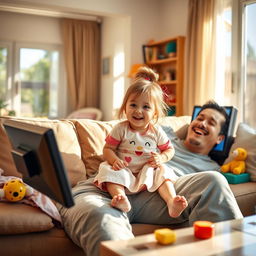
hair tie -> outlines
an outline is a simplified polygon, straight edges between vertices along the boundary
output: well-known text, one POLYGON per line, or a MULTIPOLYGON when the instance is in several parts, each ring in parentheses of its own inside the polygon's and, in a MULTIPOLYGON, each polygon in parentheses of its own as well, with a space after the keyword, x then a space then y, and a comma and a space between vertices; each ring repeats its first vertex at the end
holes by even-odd
POLYGON ((145 77, 145 79, 150 81, 152 80, 148 77, 145 77))

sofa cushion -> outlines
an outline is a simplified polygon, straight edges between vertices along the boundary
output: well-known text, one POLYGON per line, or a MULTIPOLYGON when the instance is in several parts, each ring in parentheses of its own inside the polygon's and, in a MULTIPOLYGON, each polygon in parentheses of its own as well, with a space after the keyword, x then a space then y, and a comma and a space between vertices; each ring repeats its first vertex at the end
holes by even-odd
POLYGON ((43 231, 51 229, 55 225, 52 223, 52 219, 38 208, 37 208, 23 204, 17 203, 7 203, 1 202, 0 205, 0 234, 18 234, 32 232, 36 232, 43 231))
MULTIPOLYGON (((82 158, 85 164, 87 172, 88 177, 91 177, 95 175, 101 162, 103 161, 103 148, 105 143, 105 139, 107 135, 111 130, 115 124, 119 122, 118 120, 105 122, 83 119, 77 120, 71 120, 74 124, 76 128, 78 135, 78 139, 80 143, 82 151, 82 158)), ((171 126, 177 133, 179 137, 185 137, 187 125, 190 121, 191 117, 187 116, 183 116, 179 117, 171 116, 173 117, 166 117, 160 120, 159 124, 166 126, 171 126)))
POLYGON ((3 125, 3 119, 0 119, 0 168, 4 170, 4 175, 14 176, 19 177, 21 177, 21 175, 17 170, 14 163, 11 153, 11 145, 7 136, 4 130, 3 125))
POLYGON ((233 160, 232 151, 239 147, 241 147, 247 150, 248 156, 247 154, 246 165, 246 170, 250 175, 251 181, 256 181, 256 130, 244 123, 240 123, 238 126, 235 139, 230 151, 228 158, 226 159, 224 163, 227 163, 233 160))
MULTIPOLYGON (((65 167, 66 167, 68 176, 72 186, 73 186, 79 181, 86 178, 86 170, 83 162, 81 158, 81 150, 73 123, 67 120, 54 120, 35 118, 27 119, 29 118, 10 118, 18 121, 23 122, 31 124, 45 127, 50 128, 54 131, 60 152, 61 152, 65 167)), ((13 173, 16 169, 14 165, 13 160, 10 153, 11 148, 6 135, 1 128, 1 141, 5 142, 5 144, 0 143, 0 151, 5 153, 0 155, 0 166, 4 171, 4 175, 15 176, 19 176, 18 172, 13 173)), ((8 118, 2 118, 4 123, 4 119, 8 118)))
POLYGON ((88 177, 91 177, 95 175, 101 162, 103 161, 103 147, 105 143, 105 139, 107 135, 118 121, 112 121, 106 122, 89 120, 85 119, 79 120, 71 120, 76 127, 79 142, 81 147, 82 153, 82 158, 85 165, 88 177))

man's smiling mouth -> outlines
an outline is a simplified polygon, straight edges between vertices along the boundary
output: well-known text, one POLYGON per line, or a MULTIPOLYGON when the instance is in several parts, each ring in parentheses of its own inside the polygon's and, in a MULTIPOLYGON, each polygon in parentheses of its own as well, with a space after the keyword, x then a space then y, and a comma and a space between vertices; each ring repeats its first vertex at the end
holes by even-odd
POLYGON ((193 130, 196 134, 205 136, 209 134, 209 132, 205 129, 203 128, 193 127, 193 130))

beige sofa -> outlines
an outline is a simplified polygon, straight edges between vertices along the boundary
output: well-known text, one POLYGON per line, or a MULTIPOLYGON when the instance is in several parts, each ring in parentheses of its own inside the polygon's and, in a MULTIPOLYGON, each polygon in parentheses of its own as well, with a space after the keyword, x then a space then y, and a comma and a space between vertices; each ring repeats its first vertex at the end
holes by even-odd
MULTIPOLYGON (((50 217, 38 209, 24 204, 16 203, 8 203, 0 202, 0 241, 1 255, 17 255, 21 256, 34 255, 38 256, 43 255, 51 256, 52 255, 84 255, 82 250, 71 241, 66 235, 64 230, 55 226, 50 217)), ((77 120, 58 120, 36 119, 30 119, 14 118, 17 120, 38 125, 52 128, 54 130, 58 143, 68 174, 72 187, 80 180, 84 179, 94 174, 99 164, 102 160, 102 149, 104 142, 104 138, 117 121, 103 122, 83 119, 77 120)), ((232 190, 243 213, 246 216, 253 214, 256 203, 256 182, 249 182, 243 184, 235 185, 231 185, 232 190)), ((2 117, 0 130, 0 168, 4 170, 4 176, 19 176, 12 159, 10 151, 11 147, 3 128, 2 124, 7 118, 2 117)), ((177 133, 181 137, 185 136, 187 125, 190 121, 190 117, 184 116, 182 117, 166 117, 163 122, 164 125, 170 125, 177 133)), ((133 224, 134 235, 137 235, 151 232, 157 227, 152 225, 142 224, 133 224)))

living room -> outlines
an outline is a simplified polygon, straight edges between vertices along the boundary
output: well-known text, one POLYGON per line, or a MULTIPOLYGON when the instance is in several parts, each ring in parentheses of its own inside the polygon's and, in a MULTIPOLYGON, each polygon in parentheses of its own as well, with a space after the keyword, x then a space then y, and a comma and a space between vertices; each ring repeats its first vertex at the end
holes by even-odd
MULTIPOLYGON (((133 64, 144 63, 143 57, 142 46, 153 40, 158 41, 179 36, 185 36, 187 43, 185 47, 186 54, 184 64, 183 114, 190 115, 193 106, 203 104, 206 97, 216 99, 221 105, 232 105, 239 109, 238 120, 248 119, 250 125, 255 126, 249 110, 253 108, 253 86, 248 86, 249 72, 246 77, 246 70, 241 70, 243 55, 239 56, 240 49, 244 41, 240 40, 239 44, 235 39, 240 37, 242 31, 238 31, 237 24, 242 21, 233 18, 231 22, 231 12, 236 18, 239 6, 233 0, 233 6, 229 3, 219 7, 224 9, 223 24, 232 23, 226 32, 216 33, 216 39, 212 38, 213 41, 218 39, 214 44, 212 55, 215 55, 213 63, 209 66, 211 70, 196 83, 204 84, 195 88, 190 78, 194 71, 186 59, 190 59, 187 45, 190 39, 186 36, 189 32, 187 23, 190 23, 188 15, 189 1, 167 1, 123 1, 118 4, 110 0, 106 6, 99 1, 91 2, 84 1, 71 4, 67 1, 55 2, 37 1, 6 1, 1 1, 1 23, 6 25, 2 28, 0 37, 2 45, 7 47, 10 58, 6 64, 9 79, 3 87, 9 88, 2 91, 9 108, 20 114, 21 103, 16 94, 17 86, 21 83, 17 75, 21 67, 18 66, 18 49, 31 47, 37 48, 46 47, 60 50, 59 78, 58 83, 62 85, 58 87, 62 99, 56 98, 51 99, 56 102, 51 104, 52 113, 47 113, 48 117, 64 118, 79 107, 70 102, 70 92, 68 86, 63 53, 63 40, 60 25, 60 18, 69 18, 94 20, 100 24, 100 52, 99 68, 102 69, 107 62, 108 74, 104 73, 103 70, 99 71, 97 86, 98 90, 96 98, 93 103, 87 99, 80 103, 80 107, 97 107, 102 111, 104 120, 113 120, 116 109, 120 106, 120 101, 131 80, 128 75, 133 64), (197 90, 199 96, 190 96, 197 90), (219 44, 224 45, 224 50, 220 50, 219 44), (228 56, 223 60, 220 56, 224 54, 228 56), (221 72, 221 68, 226 70, 225 73, 221 72), (205 91, 211 91, 208 96, 205 91), (224 62, 223 67, 218 63, 224 62), (230 27, 234 28, 231 34, 230 27), (227 39, 220 40, 221 36, 227 39), (13 64, 10 59, 15 59, 13 64), (231 57, 233 61, 231 65, 230 61, 231 57), (247 86, 244 85, 247 80, 247 86)), ((254 62, 248 64, 247 70, 253 70, 254 62)), ((248 38, 254 48, 254 42, 248 34, 248 38)), ((24 63, 29 58, 24 57, 24 63)), ((205 49, 206 56, 209 50, 205 49)), ((220 24, 219 30, 223 30, 220 24)), ((196 68, 200 70, 200 64, 196 68)), ((205 64, 201 62, 201 67, 205 64)))
MULTIPOLYGON (((134 64, 144 64, 143 45, 176 38, 180 36, 185 37, 184 76, 182 102, 183 109, 181 115, 166 117, 175 131, 184 139, 185 131, 190 123, 194 105, 203 105, 207 99, 214 99, 224 106, 233 106, 239 110, 234 131, 235 140, 232 149, 243 146, 248 152, 247 165, 252 177, 250 181, 240 184, 230 184, 231 189, 244 216, 255 214, 255 183, 256 179, 255 136, 256 125, 252 109, 255 109, 255 41, 250 36, 251 28, 244 27, 248 34, 243 34, 241 23, 241 8, 247 8, 247 24, 253 21, 250 8, 256 5, 251 1, 240 6, 238 1, 209 1, 208 6, 193 8, 197 1, 189 0, 79 0, 73 1, 63 0, 0 0, 0 46, 3 54, 8 60, 1 68, 5 67, 6 71, 0 73, 2 79, 4 73, 5 80, 1 85, 0 100, 4 101, 0 108, 0 116, 15 115, 18 121, 54 129, 71 185, 75 186, 77 182, 94 175, 102 159, 102 150, 106 134, 116 122, 116 111, 120 107, 124 93, 131 83, 130 72, 134 64), (96 85, 88 90, 84 87, 74 93, 74 88, 67 77, 67 68, 65 60, 62 24, 62 19, 69 19, 95 23, 99 30, 99 47, 95 51, 98 55, 98 69, 95 73, 96 85), (58 52, 58 69, 54 66, 46 72, 57 70, 59 75, 47 75, 56 87, 50 87, 55 92, 47 104, 43 104, 33 93, 33 76, 29 67, 38 67, 29 54, 24 49, 43 50, 40 61, 41 65, 49 55, 53 60, 58 52), (82 108, 98 108, 102 114, 101 123, 83 119, 66 120, 71 113, 82 108), (205 27, 197 27, 200 20, 198 13, 204 14, 205 27), (209 22, 206 13, 215 16, 214 22, 209 22), (31 94, 21 95, 21 89, 29 89, 31 94), (214 14, 221 9, 222 17, 214 14), (211 35, 210 39, 202 35, 211 35), (35 110, 35 103, 40 107, 35 110), (31 77, 28 82, 24 78, 31 77), (242 46, 247 42, 247 48, 242 46), (220 31, 214 35, 213 31, 220 31), (243 42, 241 34, 245 37, 243 42)), ((54 255, 64 253, 68 255, 83 255, 83 251, 76 245, 80 242, 70 240, 63 229, 56 228, 49 216, 39 211, 28 209, 24 205, 3 203, 0 227, 1 232, 0 243, 7 255, 54 255), (18 243, 13 247, 14 241, 18 243)), ((12 159, 10 145, 1 125, 0 134, 0 167, 4 172, 4 176, 20 176, 12 159)), ((132 227, 136 236, 151 232, 156 226, 135 223, 132 227)), ((77 73, 84 75, 83 82, 87 83, 91 79, 78 62, 77 73)), ((48 82, 38 79, 35 84, 41 88, 46 85, 49 92, 48 82)), ((0 117, 3 122, 9 117, 0 117)), ((39 72, 39 77, 46 75, 39 72)), ((231 152, 228 156, 230 161, 231 152)), ((255 221, 252 216, 251 222, 255 221)))

